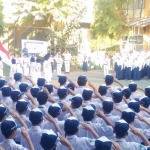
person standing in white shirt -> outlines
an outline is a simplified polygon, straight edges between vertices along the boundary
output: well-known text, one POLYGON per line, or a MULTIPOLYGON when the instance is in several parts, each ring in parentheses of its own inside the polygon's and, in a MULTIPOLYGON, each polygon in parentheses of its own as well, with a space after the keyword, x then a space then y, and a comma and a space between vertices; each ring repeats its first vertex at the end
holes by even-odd
POLYGON ((104 76, 108 75, 109 73, 109 59, 107 55, 108 54, 105 54, 104 63, 103 62, 104 70, 104 76))
POLYGON ((54 58, 57 64, 57 74, 58 76, 62 74, 61 73, 62 63, 63 61, 59 52, 56 57, 55 55, 55 58, 54 58))
POLYGON ((68 73, 70 72, 70 65, 71 57, 72 57, 70 53, 67 51, 63 54, 65 61, 65 72, 68 73))
POLYGON ((29 57, 28 59, 27 55, 24 55, 23 62, 23 63, 24 76, 29 76, 29 72, 30 62, 29 57))
POLYGON ((21 54, 19 54, 17 58, 17 73, 21 73, 22 74, 23 73, 22 69, 23 65, 23 60, 21 56, 21 54))

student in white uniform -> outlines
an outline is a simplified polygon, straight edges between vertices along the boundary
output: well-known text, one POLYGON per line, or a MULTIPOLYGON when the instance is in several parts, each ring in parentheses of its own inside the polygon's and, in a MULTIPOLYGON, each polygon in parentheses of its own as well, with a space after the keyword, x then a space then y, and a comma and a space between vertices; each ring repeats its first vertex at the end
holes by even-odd
MULTIPOLYGON (((6 119, 6 117, 8 111, 4 106, 0 104, 0 125, 1 127, 1 123, 6 119)), ((2 133, 1 134, 1 129, 0 131, 0 143, 2 143, 4 139, 4 137, 2 133)))
MULTIPOLYGON (((30 112, 29 119, 30 120, 32 124, 31 128, 29 128, 27 132, 28 132, 29 135, 35 149, 42 149, 41 145, 40 144, 40 140, 42 133, 42 128, 41 130, 40 125, 43 121, 43 113, 37 108, 34 109, 30 112)), ((25 138, 22 138, 21 143, 21 145, 29 149, 27 142, 23 139, 25 138)))
MULTIPOLYGON (((82 115, 84 122, 90 125, 95 131, 99 136, 105 136, 109 138, 110 139, 114 138, 113 137, 113 128, 109 125, 102 124, 100 123, 96 123, 92 121, 94 117, 95 113, 95 109, 90 105, 89 105, 85 107, 84 107, 82 111, 82 115)), ((84 137, 93 138, 93 135, 88 131, 81 128, 80 129, 78 133, 79 138, 80 137, 84 137)), ((103 117, 104 121, 109 124, 109 122, 112 126, 112 124, 104 115, 103 117)))
POLYGON ((32 96, 33 96, 34 99, 38 107, 39 102, 38 104, 37 98, 37 94, 40 92, 40 88, 38 86, 34 86, 32 87, 31 87, 30 91, 32 96))
MULTIPOLYGON (((82 111, 80 109, 81 106, 83 101, 82 96, 79 94, 77 94, 70 99, 71 103, 71 107, 73 111, 76 115, 77 118, 80 122, 83 121, 82 115, 81 117, 82 111)), ((64 118, 66 119, 70 117, 70 113, 66 114, 64 118)))
MULTIPOLYGON (((108 89, 106 85, 100 85, 98 89, 98 91, 105 101, 105 99, 107 99, 106 95, 107 93, 107 89, 108 89)), ((102 103, 101 99, 100 101, 99 99, 98 102, 102 103)))
POLYGON ((11 93, 11 98, 13 103, 12 104, 10 107, 12 110, 16 110, 16 104, 18 100, 22 99, 22 95, 24 95, 18 90, 13 90, 11 93))
POLYGON ((128 85, 129 89, 130 87, 131 93, 130 99, 135 99, 135 98, 139 99, 144 95, 140 94, 137 94, 136 92, 137 88, 137 84, 133 82, 129 83, 129 87, 128 85))
POLYGON ((83 101, 86 105, 90 105, 91 104, 95 105, 96 109, 101 110, 102 110, 102 104, 97 102, 93 102, 92 99, 93 91, 87 88, 86 87, 83 91, 82 95, 83 99, 83 101))
POLYGON ((37 96, 37 100, 39 104, 38 107, 43 113, 45 116, 46 111, 47 113, 48 107, 47 109, 46 105, 48 102, 48 96, 45 92, 41 91, 39 92, 38 92, 37 96))
MULTIPOLYGON (((126 136, 128 135, 129 125, 127 122, 122 119, 122 120, 117 121, 115 124, 114 131, 116 135, 116 136, 115 142, 117 142, 123 150, 147 150, 148 147, 140 144, 141 143, 131 142, 127 142, 125 139, 126 136)), ((133 127, 131 128, 133 133, 141 137, 145 145, 149 145, 149 142, 143 134, 134 128, 133 127)))
POLYGON ((123 95, 129 103, 130 100, 131 92, 130 88, 124 86, 121 90, 123 94, 123 95))
POLYGON ((61 76, 58 76, 58 81, 60 85, 60 88, 62 86, 66 87, 67 79, 67 77, 63 75, 59 75, 61 76))
POLYGON ((3 77, 3 64, 1 56, 0 57, 0 77, 3 77))
POLYGON ((23 57, 22 59, 21 54, 19 54, 16 60, 17 62, 17 73, 21 73, 22 75, 23 71, 22 69, 23 65, 23 57))
POLYGON ((30 75, 33 81, 36 82, 37 80, 37 72, 35 58, 33 56, 30 61, 30 75))
POLYGON ((40 92, 46 83, 46 79, 44 78, 38 78, 37 81, 37 86, 38 86, 40 90, 40 92))
POLYGON ((79 86, 80 87, 76 88, 75 93, 77 94, 81 94, 82 96, 83 91, 86 87, 87 79, 87 77, 83 75, 80 75, 78 78, 77 83, 79 86))
POLYGON ((1 89, 2 93, 3 98, 2 96, 1 102, 5 103, 7 106, 11 106, 13 104, 12 100, 10 96, 11 96, 11 91, 12 91, 10 87, 5 85, 5 87, 4 85, 1 89))
POLYGON ((45 55, 44 59, 43 68, 44 77, 48 83, 50 82, 52 77, 52 73, 51 64, 49 60, 49 55, 47 55, 49 54, 45 55))
POLYGON ((41 72, 41 61, 38 57, 36 60, 36 67, 37 79, 42 77, 41 72))
MULTIPOLYGON (((86 137, 80 137, 76 136, 77 133, 79 129, 79 122, 75 117, 71 117, 66 120, 65 119, 64 129, 66 137, 71 144, 74 149, 77 150, 82 150, 86 149, 87 150, 91 150, 95 148, 95 139, 93 139, 86 137)), ((58 145, 57 143, 57 150, 68 150, 68 148, 59 143, 58 145)), ((91 131, 94 137, 94 138, 98 138, 98 135, 97 134, 92 128, 88 127, 89 131, 91 131)), ((86 128, 86 124, 84 127, 86 128)))
POLYGON ((114 102, 112 100, 108 99, 104 100, 102 105, 103 107, 102 108, 105 115, 114 125, 116 121, 120 120, 120 116, 119 115, 117 116, 112 115, 112 113, 111 113, 113 109, 114 105, 114 102))
POLYGON ((24 76, 29 76, 29 70, 30 64, 30 60, 25 53, 23 60, 23 67, 24 73, 23 71, 24 76))
POLYGON ((109 74, 110 75, 106 75, 105 78, 105 83, 107 87, 107 92, 106 97, 112 97, 111 92, 112 94, 113 90, 111 86, 112 85, 114 81, 114 77, 113 76, 109 74))
MULTIPOLYGON (((123 94, 121 91, 117 90, 113 92, 112 97, 113 101, 115 106, 119 107, 121 110, 126 110, 124 109, 128 108, 128 105, 123 103, 122 104, 123 94)), ((121 113, 119 111, 115 110, 113 110, 112 113, 112 115, 117 116, 121 116, 121 113)))
POLYGON ((7 84, 7 81, 6 80, 1 78, 0 81, 0 101, 2 98, 2 93, 1 88, 7 84))
POLYGON ((64 146, 65 146, 69 149, 67 150, 73 150, 73 148, 69 141, 65 138, 60 135, 58 136, 59 135, 52 130, 44 130, 41 137, 41 142, 40 142, 43 149, 44 150, 52 150, 56 148, 56 150, 57 150, 57 144, 59 140, 64 146))
POLYGON ((104 63, 103 61, 104 73, 104 77, 109 74, 109 59, 107 54, 105 54, 104 63))
POLYGON ((16 109, 20 116, 27 126, 29 128, 30 128, 32 124, 31 123, 28 117, 27 118, 27 113, 29 105, 29 104, 26 100, 22 99, 20 100, 18 100, 16 104, 16 109))
POLYGON ((16 59, 13 59, 11 60, 12 64, 10 70, 10 77, 13 81, 14 74, 16 73, 17 69, 16 63, 16 59))
POLYGON ((150 86, 149 86, 145 88, 145 95, 149 97, 150 99, 150 86))
MULTIPOLYGON (((1 129, 2 133, 5 137, 4 141, 1 144, 0 142, 0 146, 6 150, 29 150, 21 145, 15 143, 14 139, 16 135, 17 131, 17 126, 15 122, 11 120, 6 120, 2 122, 1 125, 1 129)), ((29 146, 29 148, 30 150, 34 150, 33 145, 30 139, 28 134, 26 133, 24 132, 26 132, 25 129, 22 129, 23 133, 22 131, 22 134, 24 137, 29 146)))
POLYGON ((70 73, 70 62, 72 57, 70 53, 67 51, 62 55, 64 56, 65 64, 65 71, 66 73, 70 73))
MULTIPOLYGON (((140 105, 147 109, 149 108, 150 104, 150 98, 146 96, 142 96, 144 97, 141 97, 139 103, 140 101, 140 105)), ((150 118, 150 115, 146 112, 142 110, 138 113, 147 118, 150 118)))
MULTIPOLYGON (((64 119, 63 121, 59 121, 58 118, 62 111, 62 106, 64 106, 59 103, 53 103, 55 104, 50 105, 48 109, 48 113, 52 116, 58 125, 61 130, 65 129, 64 128, 64 119)), ((50 121, 45 121, 42 126, 43 129, 49 129, 47 130, 51 129, 56 132, 56 129, 54 125, 53 124, 53 123, 48 122, 50 121)))
POLYGON ((20 73, 15 73, 14 76, 14 81, 15 79, 14 85, 15 89, 18 89, 19 91, 19 85, 21 84, 23 75, 20 73))
POLYGON ((55 55, 55 58, 54 58, 57 64, 57 74, 58 76, 61 75, 61 71, 63 60, 61 57, 60 53, 58 53, 56 57, 55 55))
POLYGON ((109 139, 104 136, 100 137, 95 141, 95 150, 122 150, 120 146, 115 142, 111 140, 111 142, 109 139))

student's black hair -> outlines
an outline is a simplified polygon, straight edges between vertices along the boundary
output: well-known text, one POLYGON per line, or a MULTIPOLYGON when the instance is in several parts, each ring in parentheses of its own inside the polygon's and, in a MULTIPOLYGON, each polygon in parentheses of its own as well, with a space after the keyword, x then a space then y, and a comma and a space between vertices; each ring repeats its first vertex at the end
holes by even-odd
MULTIPOLYGON (((103 109, 106 113, 110 113, 113 109, 113 104, 111 108, 109 104, 109 108, 108 106, 106 110, 103 104, 103 109)), ((105 105, 106 105, 106 104, 105 103, 105 105)))
POLYGON ((48 95, 44 92, 39 92, 37 95, 37 100, 39 103, 39 105, 43 105, 47 102, 48 98, 48 95))
POLYGON ((103 96, 104 95, 106 95, 107 91, 107 87, 103 88, 100 88, 103 86, 99 86, 98 92, 103 96))
MULTIPOLYGON (((119 95, 118 94, 117 98, 113 96, 112 98, 115 103, 120 103, 122 101, 123 95, 123 94, 119 95)), ((115 94, 115 93, 114 92, 114 94, 115 94)), ((116 94, 117 94, 117 93, 116 92, 116 94)))
POLYGON ((67 93, 64 92, 60 94, 58 90, 57 94, 60 99, 64 99, 66 97, 67 93))
POLYGON ((76 82, 78 83, 77 84, 80 86, 85 86, 87 81, 81 80, 76 82))
POLYGON ((1 123, 4 117, 5 115, 6 117, 6 114, 2 114, 4 115, 0 114, 0 121, 1 123))

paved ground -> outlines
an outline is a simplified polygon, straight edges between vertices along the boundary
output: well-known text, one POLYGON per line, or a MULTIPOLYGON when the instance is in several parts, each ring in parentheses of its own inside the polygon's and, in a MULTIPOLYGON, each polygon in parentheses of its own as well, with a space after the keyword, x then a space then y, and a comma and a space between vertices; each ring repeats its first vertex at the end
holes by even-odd
MULTIPOLYGON (((86 75, 89 80, 94 83, 96 87, 97 87, 102 84, 104 84, 104 78, 103 71, 101 70, 94 70, 86 72, 80 71, 74 71, 69 74, 64 74, 68 77, 75 82, 76 82, 79 75, 86 75)), ((137 83, 140 87, 144 88, 150 85, 150 81, 149 81, 145 78, 139 81, 135 81, 135 83, 137 83)), ((57 79, 57 75, 56 72, 54 72, 52 80, 53 80, 52 83, 58 84, 57 81, 58 77, 57 79)), ((123 83, 123 85, 128 86, 128 84, 132 81, 130 80, 131 81, 124 80, 120 80, 121 83, 123 83)), ((114 71, 110 71, 111 74, 115 76, 115 72, 114 71)), ((114 83, 114 86, 118 86, 118 85, 114 83)))

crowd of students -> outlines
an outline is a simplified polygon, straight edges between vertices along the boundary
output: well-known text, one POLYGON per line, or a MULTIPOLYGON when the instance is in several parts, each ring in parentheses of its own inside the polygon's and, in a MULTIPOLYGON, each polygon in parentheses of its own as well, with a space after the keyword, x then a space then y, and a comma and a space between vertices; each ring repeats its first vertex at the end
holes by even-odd
POLYGON ((144 51, 140 52, 134 51, 136 52, 128 53, 122 53, 118 54, 118 53, 114 55, 113 59, 115 63, 116 78, 120 79, 120 80, 124 79, 129 80, 140 80, 145 77, 147 76, 149 80, 150 78, 150 53, 149 51, 145 52, 144 51))
POLYGON ((15 73, 14 76, 15 83, 8 82, 4 79, 0 78, 0 97, 1 101, 0 108, 0 145, 1 149, 10 150, 90 150, 150 150, 150 143, 148 139, 150 139, 150 87, 146 87, 145 89, 140 88, 136 83, 130 83, 128 87, 123 86, 121 82, 110 75, 105 75, 105 85, 100 85, 98 89, 89 81, 87 77, 82 75, 78 77, 77 84, 75 83, 65 76, 59 76, 58 79, 59 86, 48 84, 44 78, 38 78, 36 84, 29 76, 24 79, 21 73, 15 73), (118 83, 118 87, 113 87, 113 82, 118 83), (23 80, 28 80, 30 84, 21 81, 23 80), (144 93, 137 93, 137 89, 144 93), (91 88, 87 88, 88 85, 91 88))

